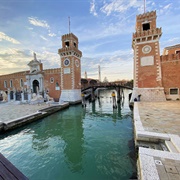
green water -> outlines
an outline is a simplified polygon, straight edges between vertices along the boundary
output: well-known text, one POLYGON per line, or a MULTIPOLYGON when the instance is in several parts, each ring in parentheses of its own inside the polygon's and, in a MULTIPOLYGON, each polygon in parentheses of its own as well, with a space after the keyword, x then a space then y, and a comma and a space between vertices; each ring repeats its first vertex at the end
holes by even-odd
POLYGON ((124 106, 113 111, 112 102, 110 98, 110 91, 101 92, 101 99, 95 103, 87 103, 87 106, 85 110, 81 105, 72 106, 68 109, 62 111, 36 122, 2 136, 0 140, 0 152, 8 159, 22 172, 31 180, 107 180, 115 179, 122 180, 129 179, 136 170, 135 164, 130 155, 132 152, 132 146, 128 144, 133 137, 132 114, 128 106, 128 96, 126 96, 124 106))

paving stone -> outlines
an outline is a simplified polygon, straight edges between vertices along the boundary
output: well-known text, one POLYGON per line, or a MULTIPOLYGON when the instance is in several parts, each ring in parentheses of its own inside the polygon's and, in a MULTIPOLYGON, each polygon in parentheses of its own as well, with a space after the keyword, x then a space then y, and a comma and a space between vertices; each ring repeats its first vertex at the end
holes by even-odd
POLYGON ((143 126, 145 130, 153 132, 167 133, 171 134, 175 134, 180 136, 180 126, 178 126, 180 118, 180 111, 179 113, 180 102, 178 101, 168 101, 164 102, 139 102, 138 104, 139 116, 143 126), (148 116, 148 121, 147 119, 148 116))
POLYGON ((165 165, 166 172, 176 174, 178 174, 178 172, 175 166, 165 165))
POLYGON ((179 174, 180 174, 180 166, 175 166, 179 174))
POLYGON ((156 166, 158 173, 160 179, 163 180, 169 180, 167 174, 163 165, 156 165, 156 166))
POLYGON ((178 174, 167 173, 169 180, 180 180, 180 175, 178 174))

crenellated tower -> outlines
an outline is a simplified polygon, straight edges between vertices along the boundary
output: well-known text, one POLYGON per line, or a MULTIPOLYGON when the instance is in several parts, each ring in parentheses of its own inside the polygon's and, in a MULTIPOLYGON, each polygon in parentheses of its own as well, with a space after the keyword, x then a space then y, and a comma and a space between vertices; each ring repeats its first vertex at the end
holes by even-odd
POLYGON ((69 33, 62 36, 62 48, 58 50, 58 54, 60 55, 61 65, 61 92, 60 101, 71 102, 77 102, 81 100, 81 59, 82 53, 79 49, 78 51, 78 39, 73 33, 69 33))
POLYGON ((162 86, 162 77, 161 70, 160 55, 159 40, 162 34, 162 32, 161 28, 157 28, 156 25, 156 11, 151 11, 153 12, 149 12, 142 14, 136 16, 136 29, 135 27, 136 32, 134 33, 133 34, 132 43, 132 47, 134 51, 134 82, 133 97, 132 95, 133 100, 139 96, 137 95, 141 95, 141 100, 144 101, 164 101, 165 99, 164 90, 162 86))

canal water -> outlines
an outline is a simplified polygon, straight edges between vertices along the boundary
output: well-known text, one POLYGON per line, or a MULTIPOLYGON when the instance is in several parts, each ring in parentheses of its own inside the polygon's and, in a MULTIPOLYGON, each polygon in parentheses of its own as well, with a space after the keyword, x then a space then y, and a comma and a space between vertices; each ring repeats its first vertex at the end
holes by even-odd
POLYGON ((100 91, 100 100, 93 103, 87 103, 87 107, 83 108, 79 105, 69 107, 69 108, 26 126, 22 128, 18 129, 0 137, 0 152, 31 180, 109 180, 114 179, 123 180, 130 179, 136 171, 136 165, 134 157, 133 134, 132 113, 128 105, 128 96, 129 90, 125 90, 125 94, 126 98, 116 110, 113 110, 112 106, 111 91, 100 91))

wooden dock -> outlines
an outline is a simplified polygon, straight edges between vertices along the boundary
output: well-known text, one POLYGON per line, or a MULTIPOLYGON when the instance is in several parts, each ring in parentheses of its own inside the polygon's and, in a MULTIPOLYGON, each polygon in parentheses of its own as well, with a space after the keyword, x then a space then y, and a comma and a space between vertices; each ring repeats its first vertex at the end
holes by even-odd
POLYGON ((15 166, 0 153, 0 180, 28 180, 28 178, 19 171, 15 166))

